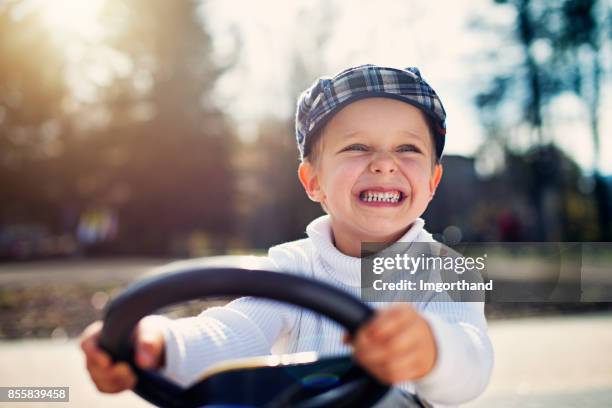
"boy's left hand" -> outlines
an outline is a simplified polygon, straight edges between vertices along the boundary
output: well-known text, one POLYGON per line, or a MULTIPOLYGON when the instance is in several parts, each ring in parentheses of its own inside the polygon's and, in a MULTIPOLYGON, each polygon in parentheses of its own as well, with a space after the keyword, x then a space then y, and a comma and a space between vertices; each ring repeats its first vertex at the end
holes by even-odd
POLYGON ((398 304, 388 308, 378 311, 374 317, 358 331, 355 339, 351 339, 347 333, 344 337, 344 343, 351 343, 354 348, 354 355, 359 363, 380 381, 387 384, 391 384, 418 379, 429 373, 432 369, 437 357, 437 352, 435 340, 428 322, 415 310, 409 304, 398 304))

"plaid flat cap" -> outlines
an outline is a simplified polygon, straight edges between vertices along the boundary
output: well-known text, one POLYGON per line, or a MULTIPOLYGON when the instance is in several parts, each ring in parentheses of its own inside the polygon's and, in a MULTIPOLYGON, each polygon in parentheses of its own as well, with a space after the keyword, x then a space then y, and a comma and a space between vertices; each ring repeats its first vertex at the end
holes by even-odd
POLYGON ((370 97, 387 97, 408 103, 419 108, 429 117, 435 140, 437 157, 441 158, 445 142, 446 127, 445 123, 446 115, 442 102, 436 93, 422 77, 417 67, 411 67, 400 69, 367 64, 344 70, 332 77, 322 77, 316 80, 313 85, 302 93, 298 100, 296 116, 296 137, 299 151, 302 159, 310 153, 311 139, 327 122, 334 114, 347 105, 358 100, 370 97))

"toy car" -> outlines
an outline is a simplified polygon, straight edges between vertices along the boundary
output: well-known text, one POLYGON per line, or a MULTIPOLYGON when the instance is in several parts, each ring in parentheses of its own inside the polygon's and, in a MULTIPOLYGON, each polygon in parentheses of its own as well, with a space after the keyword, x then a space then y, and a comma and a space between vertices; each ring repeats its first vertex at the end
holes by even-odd
POLYGON ((128 362, 138 377, 134 392, 149 402, 162 407, 264 407, 268 408, 287 407, 311 408, 332 407, 425 407, 417 397, 381 383, 368 373, 348 355, 319 358, 312 352, 252 358, 232 361, 206 373, 190 387, 183 388, 152 370, 144 370, 135 365, 130 335, 139 320, 161 308, 182 302, 214 296, 253 296, 285 302, 315 311, 337 322, 353 335, 373 314, 373 310, 360 300, 343 291, 322 282, 290 274, 263 270, 258 257, 226 256, 179 262, 166 266, 161 274, 149 277, 133 284, 109 304, 105 311, 104 324, 99 343, 117 361, 128 362))

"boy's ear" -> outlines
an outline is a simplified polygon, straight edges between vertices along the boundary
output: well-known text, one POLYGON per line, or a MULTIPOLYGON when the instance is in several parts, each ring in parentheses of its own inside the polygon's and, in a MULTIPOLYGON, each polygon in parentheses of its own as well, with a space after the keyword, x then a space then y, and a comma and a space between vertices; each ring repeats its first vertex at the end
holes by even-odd
POLYGON ((313 201, 317 202, 321 202, 321 192, 320 187, 314 166, 310 162, 305 161, 300 164, 298 168, 298 176, 301 183, 303 187, 309 198, 313 201))
POLYGON ((429 183, 430 193, 430 199, 432 199, 441 180, 443 172, 443 169, 442 164, 436 164, 431 178, 429 183))

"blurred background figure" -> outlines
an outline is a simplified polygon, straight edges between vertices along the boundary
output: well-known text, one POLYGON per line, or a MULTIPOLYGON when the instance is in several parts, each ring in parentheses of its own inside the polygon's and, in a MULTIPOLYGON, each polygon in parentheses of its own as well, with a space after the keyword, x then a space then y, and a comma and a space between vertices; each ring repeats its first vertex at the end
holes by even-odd
POLYGON ((93 210, 88 210, 83 213, 80 218, 77 230, 78 242, 84 245, 93 244, 100 242, 112 241, 116 237, 118 229, 118 223, 116 214, 113 211, 105 209, 97 209, 93 210))

